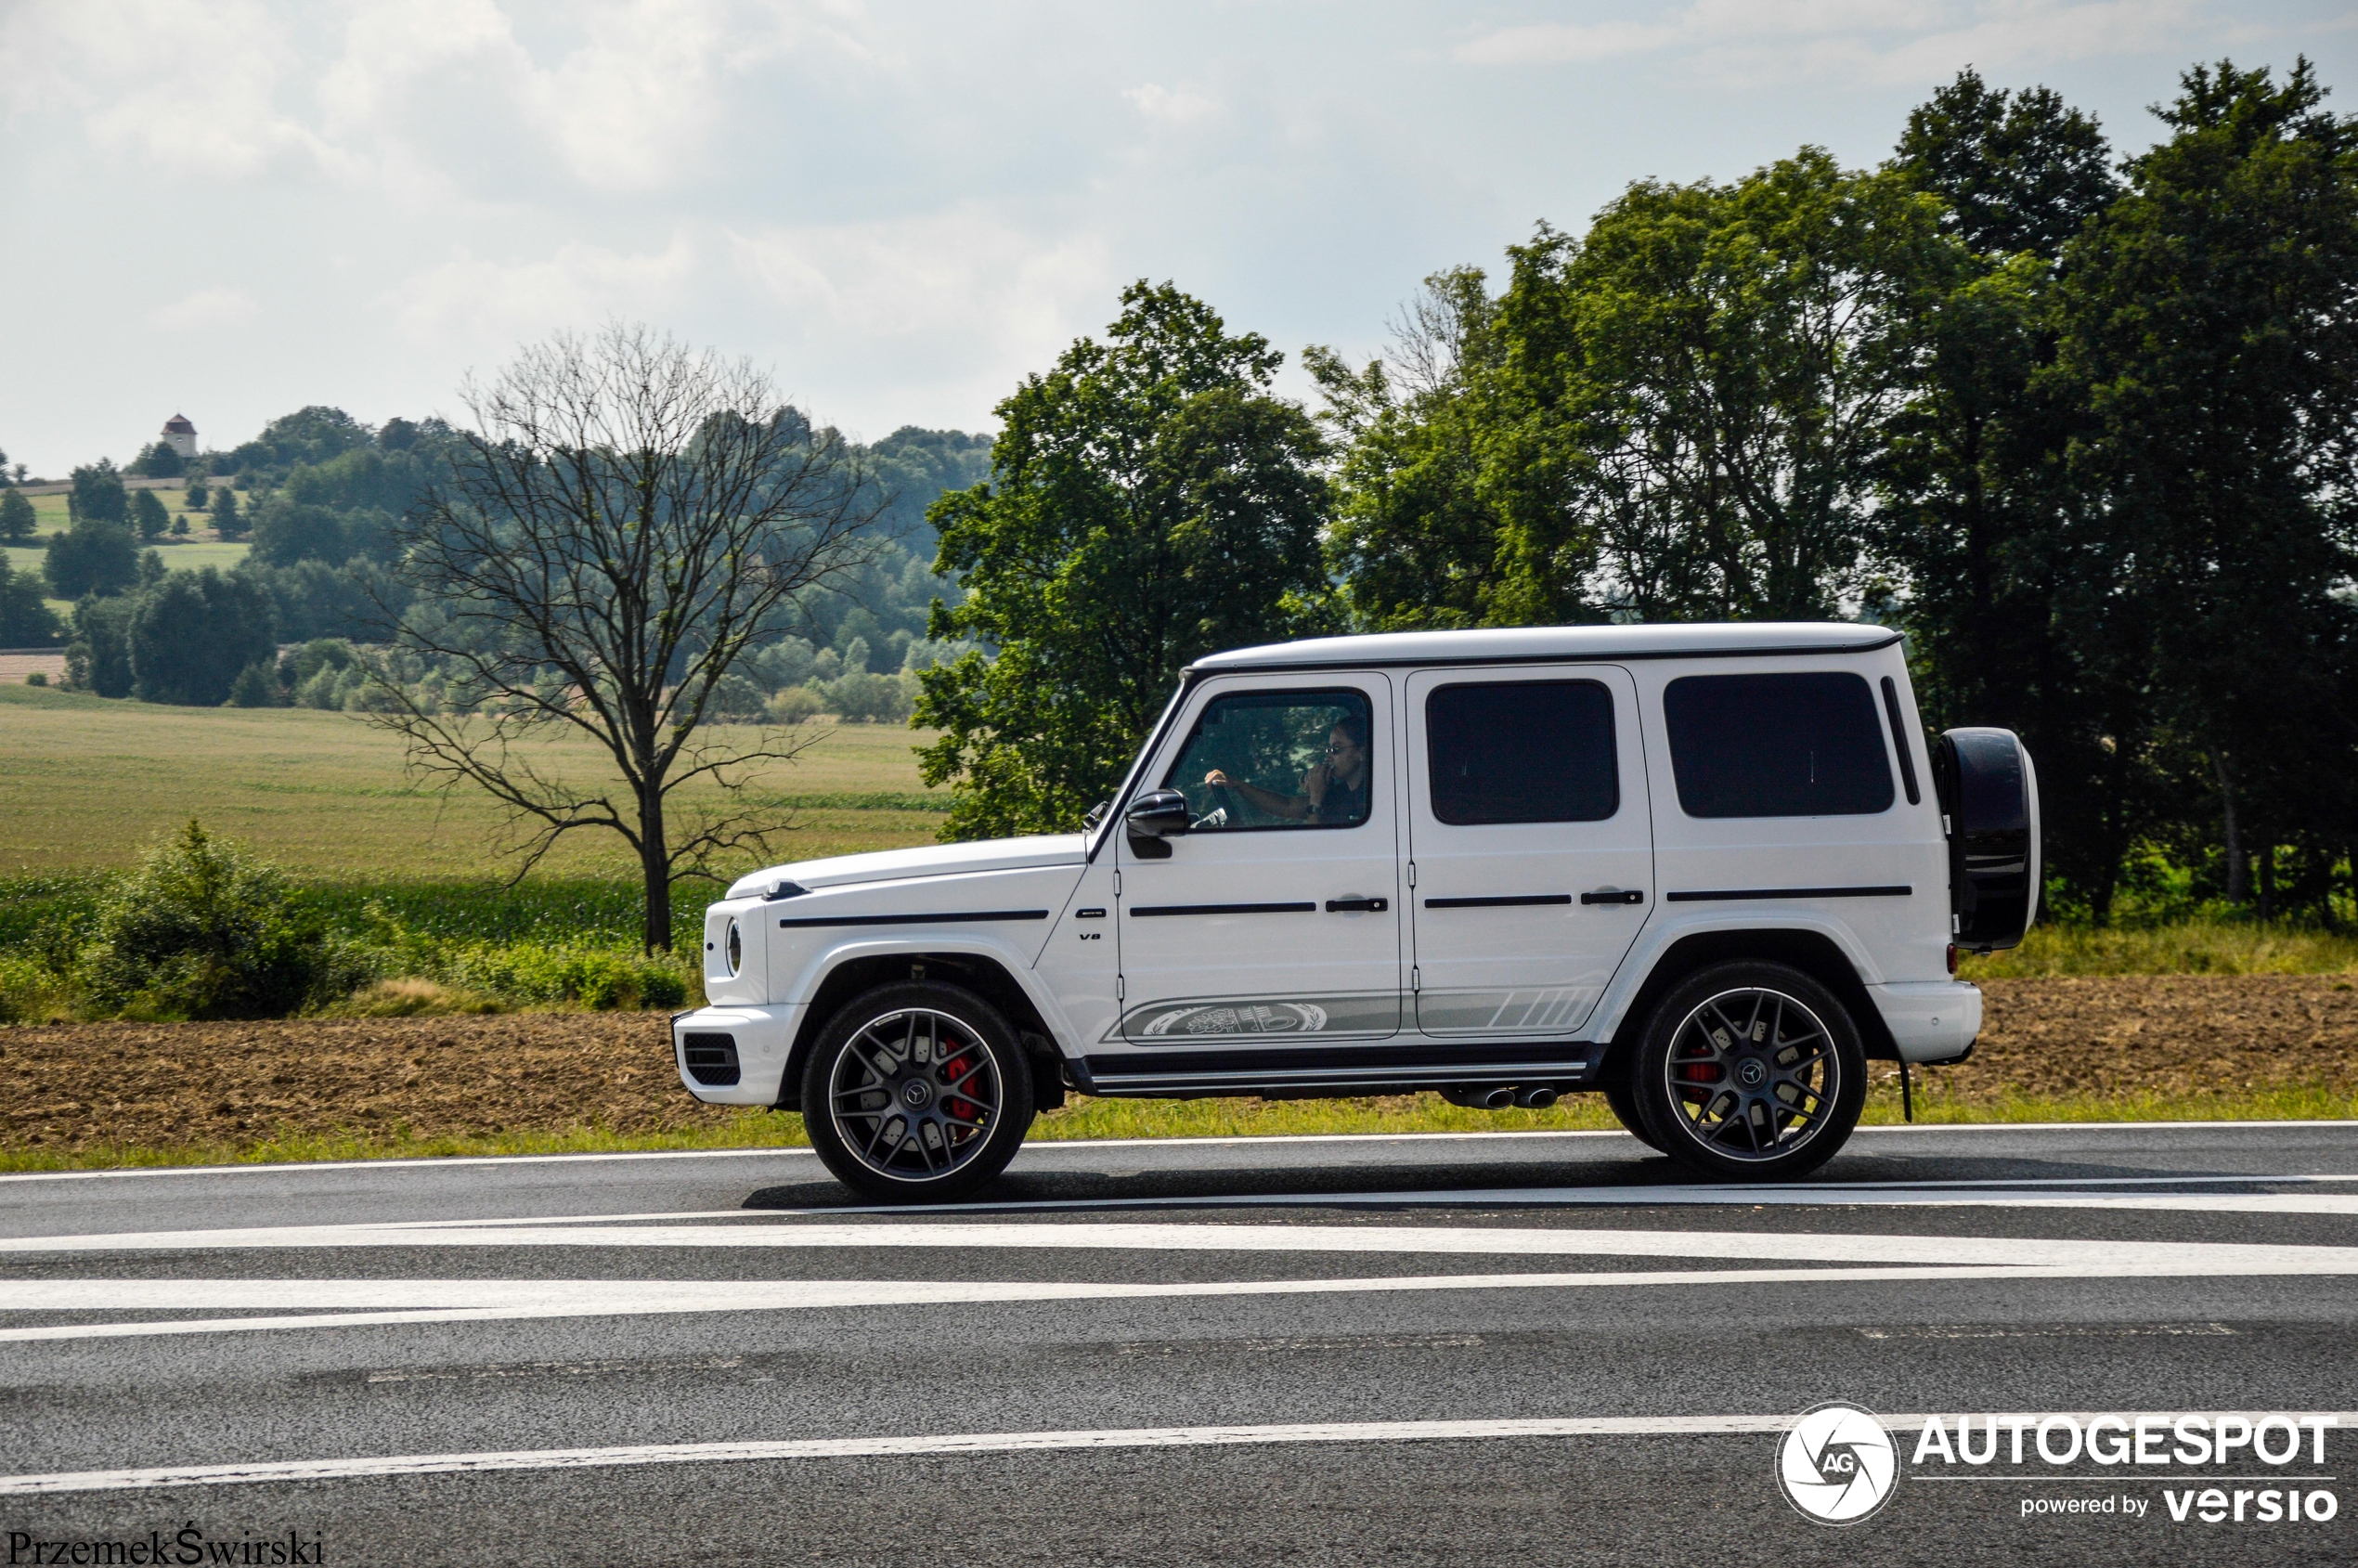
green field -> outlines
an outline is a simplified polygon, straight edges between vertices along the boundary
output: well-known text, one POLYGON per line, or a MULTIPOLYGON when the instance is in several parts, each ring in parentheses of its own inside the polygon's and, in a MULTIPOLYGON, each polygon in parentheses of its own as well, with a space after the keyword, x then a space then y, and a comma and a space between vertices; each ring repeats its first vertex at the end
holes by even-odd
MULTIPOLYGON (((168 569, 197 569, 210 565, 225 570, 245 558, 250 547, 245 541, 225 542, 218 539, 201 514, 190 513, 190 534, 185 539, 167 534, 156 544, 168 569)), ((41 578, 46 537, 69 526, 65 493, 29 496, 36 512, 35 544, 0 547, 12 569, 41 578)), ((157 487, 155 492, 175 516, 186 509, 184 486, 157 487)), ((71 615, 71 602, 51 599, 46 603, 63 617, 71 615)), ((240 505, 251 503, 243 497, 240 505)))
MULTIPOLYGON (((406 775, 400 742, 353 715, 307 709, 189 709, 6 684, 0 693, 0 876, 124 867, 155 837, 194 817, 307 880, 477 879, 502 874, 495 850, 501 813, 479 790, 429 791, 406 775)), ((932 737, 895 726, 820 724, 803 727, 813 745, 792 764, 771 768, 753 784, 758 795, 791 806, 794 829, 779 842, 781 862, 930 842, 947 802, 921 785, 911 747, 932 737)), ((548 875, 635 876, 635 865, 618 836, 577 834, 544 864, 548 875)), ((585 742, 552 743, 541 762, 578 777, 604 776, 598 754, 585 742)), ((690 808, 711 793, 678 797, 690 808)))

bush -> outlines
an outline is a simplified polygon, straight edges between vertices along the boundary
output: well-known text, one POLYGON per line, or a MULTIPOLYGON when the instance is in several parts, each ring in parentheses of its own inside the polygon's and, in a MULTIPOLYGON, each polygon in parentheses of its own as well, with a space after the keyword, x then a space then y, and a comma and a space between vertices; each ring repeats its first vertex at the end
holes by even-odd
POLYGON ((913 708, 913 697, 904 678, 853 670, 826 684, 823 692, 832 708, 845 719, 855 721, 905 723, 913 708))
POLYGON ((36 670, 28 675, 26 679, 26 684, 34 687, 45 687, 49 684, 47 674, 43 671, 36 670))
POLYGON ((69 988, 63 978, 33 956, 17 953, 0 953, 0 1023, 39 1022, 66 1016, 69 988))
POLYGON ((287 706, 289 699, 286 690, 278 680, 274 665, 266 660, 257 660, 241 670, 231 686, 227 706, 251 708, 287 706))
POLYGON ((758 719, 764 710, 764 696, 760 689, 750 680, 732 672, 723 676, 715 684, 709 697, 706 712, 709 717, 718 719, 758 719))
POLYGON ((773 721, 784 724, 799 723, 827 710, 825 699, 807 686, 796 685, 782 689, 768 701, 768 714, 773 721))
POLYGON ((88 692, 108 699, 130 696, 134 680, 129 650, 129 628, 134 603, 123 596, 102 598, 90 596, 78 603, 73 613, 73 640, 66 649, 67 689, 88 692))
POLYGON ((298 1011, 308 1001, 341 995, 369 977, 366 965, 330 945, 317 924, 296 919, 283 875, 232 843, 213 838, 193 819, 175 837, 148 852, 136 871, 118 881, 98 909, 96 940, 84 952, 78 967, 94 1005, 106 1011, 146 1017, 227 1018, 280 1017, 298 1011))

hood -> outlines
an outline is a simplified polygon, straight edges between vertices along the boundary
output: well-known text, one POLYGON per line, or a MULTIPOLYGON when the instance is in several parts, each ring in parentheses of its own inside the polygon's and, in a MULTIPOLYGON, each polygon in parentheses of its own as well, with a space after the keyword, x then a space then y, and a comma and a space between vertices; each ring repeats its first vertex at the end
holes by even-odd
POLYGON ((1086 858, 1086 836, 1075 834, 935 845, 787 863, 742 877, 728 888, 728 899, 758 896, 779 880, 790 880, 809 889, 917 877, 1082 864, 1086 858))

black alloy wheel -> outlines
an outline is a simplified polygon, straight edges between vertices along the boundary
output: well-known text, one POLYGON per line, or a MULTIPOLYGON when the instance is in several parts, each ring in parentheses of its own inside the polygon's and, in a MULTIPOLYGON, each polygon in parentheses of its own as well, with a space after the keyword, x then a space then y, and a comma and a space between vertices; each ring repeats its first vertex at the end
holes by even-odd
POLYGON ((822 1031, 805 1069, 801 1103, 814 1149, 836 1176, 865 1196, 890 1201, 948 1201, 965 1196, 998 1175, 1014 1156, 1034 1116, 1030 1070, 1011 1027, 985 999, 956 986, 912 981, 872 990, 841 1008, 822 1031))
POLYGON ((1739 961, 1712 966, 1681 982, 1654 1010, 1639 1045, 1631 1080, 1632 1095, 1658 1149, 1705 1175, 1759 1181, 1793 1178, 1815 1169, 1836 1153, 1857 1124, 1865 1099, 1866 1063, 1854 1019, 1828 988, 1804 972, 1778 963, 1739 961))

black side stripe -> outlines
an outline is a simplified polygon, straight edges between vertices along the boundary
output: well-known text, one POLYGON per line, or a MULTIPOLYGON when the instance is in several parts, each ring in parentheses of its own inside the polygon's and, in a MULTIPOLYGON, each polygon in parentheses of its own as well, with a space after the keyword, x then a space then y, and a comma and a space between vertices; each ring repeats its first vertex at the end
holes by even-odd
POLYGON ((1881 680, 1881 688, 1893 741, 1897 752, 1907 798, 1911 805, 1920 804, 1921 797, 1914 763, 1903 723, 1894 679, 1885 675, 1881 680))
POLYGON ((780 919, 779 927, 788 928, 940 924, 951 923, 1030 921, 1048 919, 1049 911, 1038 910, 924 913, 918 914, 861 914, 780 919))
POLYGON ((1754 900, 1912 896, 1912 887, 1899 885, 1800 888, 1784 888, 1673 891, 1665 895, 1667 901, 1715 901, 1754 900))
POLYGON ((1553 905, 1570 905, 1573 897, 1568 893, 1445 898, 1429 898, 1424 901, 1425 907, 1431 909, 1553 905))
POLYGON ((1293 913, 1315 913, 1317 905, 1311 901, 1158 906, 1133 906, 1129 912, 1135 917, 1238 914, 1293 913))

